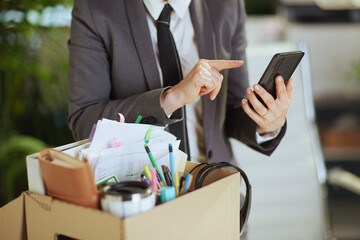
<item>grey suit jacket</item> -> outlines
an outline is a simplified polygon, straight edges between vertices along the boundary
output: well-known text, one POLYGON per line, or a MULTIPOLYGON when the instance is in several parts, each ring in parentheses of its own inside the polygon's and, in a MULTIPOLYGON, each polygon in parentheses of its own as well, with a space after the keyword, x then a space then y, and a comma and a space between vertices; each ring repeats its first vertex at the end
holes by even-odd
MULTIPOLYGON (((142 0, 75 0, 71 30, 71 36, 68 44, 69 48, 69 79, 68 92, 69 114, 68 122, 76 140, 80 140, 88 137, 94 123, 102 117, 116 119, 119 112, 125 116, 127 122, 134 122, 139 114, 143 116, 143 123, 161 125, 170 124, 175 121, 167 119, 160 105, 160 96, 164 90, 161 86, 153 48, 150 37, 146 16, 146 11, 142 0)), ((232 137, 263 153, 270 155, 277 145, 285 132, 285 126, 277 138, 261 145, 257 144, 255 137, 256 125, 241 109, 240 100, 245 97, 245 91, 248 86, 246 65, 236 69, 223 71, 224 79, 220 93, 214 101, 210 101, 208 96, 203 96, 203 124, 208 162, 219 161, 230 161, 233 156, 228 138, 232 137)), ((245 60, 245 50, 246 42, 244 29, 245 15, 244 4, 242 0, 193 0, 190 6, 190 12, 199 51, 200 58, 209 59, 232 59, 245 60)), ((175 118, 182 118, 182 111, 177 111, 175 118)))

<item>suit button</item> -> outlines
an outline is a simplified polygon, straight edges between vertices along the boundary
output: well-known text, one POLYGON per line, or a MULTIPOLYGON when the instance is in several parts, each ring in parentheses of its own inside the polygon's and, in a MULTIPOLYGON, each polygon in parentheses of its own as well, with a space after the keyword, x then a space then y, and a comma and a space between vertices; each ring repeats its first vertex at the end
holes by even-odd
POLYGON ((208 153, 208 159, 211 159, 213 154, 214 153, 210 150, 208 153))
POLYGON ((155 124, 157 121, 155 117, 151 116, 149 117, 147 117, 142 120, 141 123, 146 124, 155 124))

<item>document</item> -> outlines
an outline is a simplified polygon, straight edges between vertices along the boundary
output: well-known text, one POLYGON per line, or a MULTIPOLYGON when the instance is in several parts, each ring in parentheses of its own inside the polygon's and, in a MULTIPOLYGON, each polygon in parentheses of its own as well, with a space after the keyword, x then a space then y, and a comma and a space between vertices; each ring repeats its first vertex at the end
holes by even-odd
MULTIPOLYGON (((145 148, 145 143, 148 146, 158 166, 165 165, 170 168, 169 153, 169 144, 172 144, 174 153, 174 163, 177 171, 181 173, 184 172, 187 156, 185 153, 179 150, 180 140, 176 140, 175 136, 164 130, 164 127, 160 127, 144 124, 122 123, 107 119, 103 119, 98 121, 92 141, 89 147, 80 151, 79 156, 80 160, 86 158, 90 163, 95 179, 95 184, 100 184, 110 179, 121 181, 140 180, 140 175, 143 173, 145 165, 153 167, 145 148)), ((160 169, 162 175, 162 169, 160 169)))

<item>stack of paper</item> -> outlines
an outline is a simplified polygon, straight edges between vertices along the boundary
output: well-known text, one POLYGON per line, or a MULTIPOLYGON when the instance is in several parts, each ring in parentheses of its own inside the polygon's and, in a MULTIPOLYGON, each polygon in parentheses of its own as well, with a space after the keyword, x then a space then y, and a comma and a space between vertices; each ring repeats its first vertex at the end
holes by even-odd
MULTIPOLYGON (((122 123, 107 119, 103 119, 98 121, 92 141, 89 148, 81 150, 79 158, 87 158, 93 170, 96 184, 100 185, 105 182, 114 181, 119 181, 140 180, 141 173, 143 173, 145 165, 152 167, 149 157, 143 145, 147 144, 158 166, 165 165, 170 168, 169 157, 169 144, 173 145, 175 170, 180 173, 184 172, 187 156, 185 153, 179 150, 180 140, 176 140, 175 136, 164 130, 164 127, 159 127, 151 125, 127 123, 122 123)), ((160 172, 163 169, 159 168, 160 172)))

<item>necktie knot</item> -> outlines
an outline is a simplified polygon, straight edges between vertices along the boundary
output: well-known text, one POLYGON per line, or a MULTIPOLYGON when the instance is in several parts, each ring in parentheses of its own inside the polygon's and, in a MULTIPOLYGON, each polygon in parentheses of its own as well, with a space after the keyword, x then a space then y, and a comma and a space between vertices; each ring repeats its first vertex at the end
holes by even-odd
POLYGON ((163 9, 157 21, 157 24, 164 24, 168 26, 170 22, 170 18, 172 10, 173 10, 171 6, 168 4, 166 4, 163 9))

